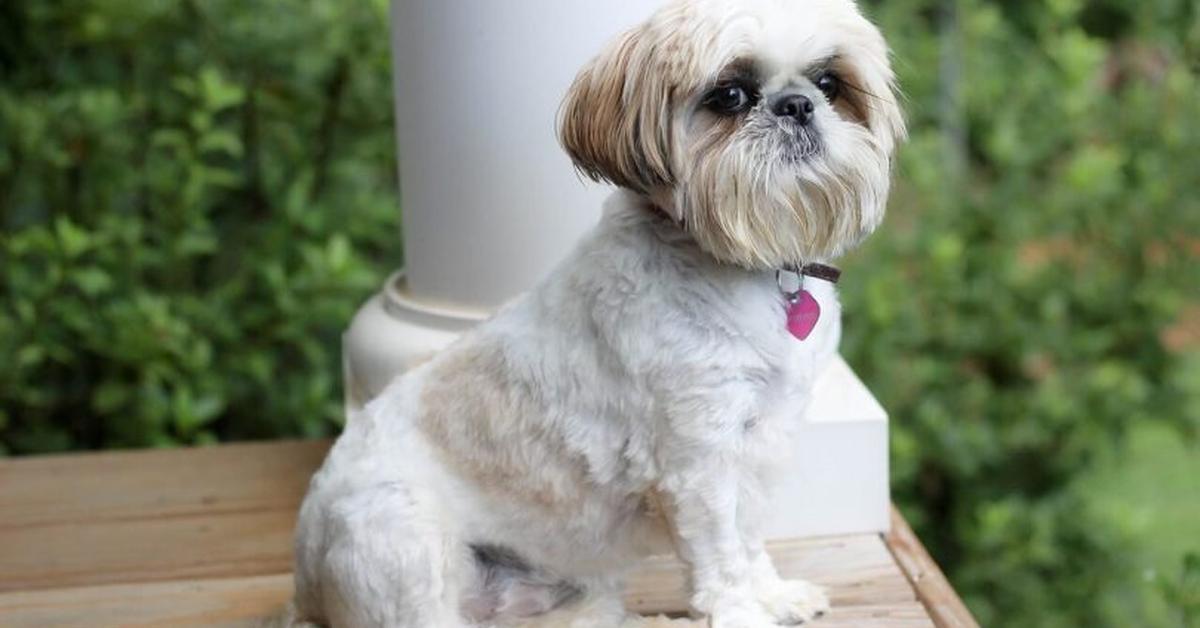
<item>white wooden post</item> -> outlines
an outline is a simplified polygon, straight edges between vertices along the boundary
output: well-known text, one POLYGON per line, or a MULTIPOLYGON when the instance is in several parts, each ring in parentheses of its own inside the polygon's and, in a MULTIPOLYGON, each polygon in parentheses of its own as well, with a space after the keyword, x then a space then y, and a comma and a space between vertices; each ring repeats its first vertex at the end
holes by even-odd
MULTIPOLYGON (((344 337, 343 354, 348 415, 378 393, 392 378, 431 356, 506 300, 529 288, 571 248, 578 236, 598 219, 602 200, 611 189, 581 182, 555 140, 555 117, 563 95, 580 67, 621 31, 647 17, 662 0, 523 0, 514 3, 489 0, 392 0, 392 19, 396 113, 406 264, 361 308, 344 337)), ((821 378, 800 451, 796 451, 767 531, 776 538, 887 530, 889 519, 886 413, 840 358, 821 378)))

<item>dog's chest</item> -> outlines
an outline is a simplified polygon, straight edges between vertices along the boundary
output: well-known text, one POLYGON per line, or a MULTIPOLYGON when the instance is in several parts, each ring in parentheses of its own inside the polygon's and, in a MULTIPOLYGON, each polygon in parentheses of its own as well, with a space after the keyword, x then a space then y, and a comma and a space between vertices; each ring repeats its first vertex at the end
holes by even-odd
POLYGON ((790 328, 786 311, 780 312, 772 324, 774 328, 763 332, 754 341, 771 345, 760 347, 765 359, 763 383, 757 394, 755 419, 747 423, 747 434, 768 438, 779 435, 779 430, 791 434, 803 419, 811 398, 813 386, 820 371, 836 350, 840 334, 840 309, 833 287, 827 284, 812 287, 810 294, 820 311, 819 319, 814 321, 809 334, 801 340, 790 328))

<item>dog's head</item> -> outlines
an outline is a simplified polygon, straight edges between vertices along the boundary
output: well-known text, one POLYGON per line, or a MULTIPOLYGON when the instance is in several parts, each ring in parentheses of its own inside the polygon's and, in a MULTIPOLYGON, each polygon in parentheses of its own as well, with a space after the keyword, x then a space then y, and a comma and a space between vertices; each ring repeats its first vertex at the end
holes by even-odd
POLYGON ((720 260, 752 268, 771 268, 833 258, 865 237, 880 223, 884 212, 894 149, 905 133, 884 38, 850 0, 674 0, 646 22, 623 35, 580 72, 567 97, 560 118, 560 139, 578 168, 588 176, 640 192, 685 226, 703 249, 720 260))

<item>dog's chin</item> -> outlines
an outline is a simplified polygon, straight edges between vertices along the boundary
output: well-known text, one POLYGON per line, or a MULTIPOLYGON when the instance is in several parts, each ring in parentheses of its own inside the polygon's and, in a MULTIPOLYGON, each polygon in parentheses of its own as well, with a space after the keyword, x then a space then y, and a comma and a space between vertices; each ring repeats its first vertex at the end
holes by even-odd
POLYGON ((889 182, 888 158, 868 141, 854 147, 819 142, 801 145, 789 141, 751 150, 735 147, 703 157, 674 191, 686 226, 701 248, 722 262, 753 269, 779 268, 811 262, 833 260, 860 243, 882 220, 889 182))

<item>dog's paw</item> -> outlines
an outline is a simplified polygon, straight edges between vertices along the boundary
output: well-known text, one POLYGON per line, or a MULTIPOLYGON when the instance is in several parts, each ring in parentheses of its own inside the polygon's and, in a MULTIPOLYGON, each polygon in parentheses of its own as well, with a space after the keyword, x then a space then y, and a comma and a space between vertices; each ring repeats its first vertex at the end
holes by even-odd
POLYGON ((823 589, 806 581, 796 580, 780 580, 764 590, 759 591, 758 598, 763 607, 776 622, 785 625, 796 625, 811 621, 828 613, 830 609, 830 603, 823 589))
POLYGON ((710 614, 708 628, 777 628, 779 625, 774 618, 768 613, 751 605, 724 606, 710 614))

